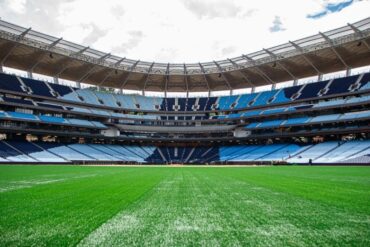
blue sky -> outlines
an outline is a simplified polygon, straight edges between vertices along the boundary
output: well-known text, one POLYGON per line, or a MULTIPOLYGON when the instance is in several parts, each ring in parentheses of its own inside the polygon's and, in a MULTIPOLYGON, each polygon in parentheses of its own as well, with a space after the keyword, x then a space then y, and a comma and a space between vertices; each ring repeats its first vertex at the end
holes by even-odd
POLYGON ((354 1, 352 0, 348 0, 344 1, 341 1, 333 3, 331 3, 329 2, 324 5, 324 9, 318 13, 312 14, 307 15, 308 18, 317 19, 317 18, 321 18, 329 14, 342 11, 344 9, 354 3, 354 1))
POLYGON ((93 0, 0 0, 0 17, 5 20, 78 43, 110 53, 134 59, 162 62, 203 62, 233 57, 270 47, 342 26, 369 17, 370 1, 350 0, 281 0, 277 1, 265 0, 114 0, 99 1, 93 0))

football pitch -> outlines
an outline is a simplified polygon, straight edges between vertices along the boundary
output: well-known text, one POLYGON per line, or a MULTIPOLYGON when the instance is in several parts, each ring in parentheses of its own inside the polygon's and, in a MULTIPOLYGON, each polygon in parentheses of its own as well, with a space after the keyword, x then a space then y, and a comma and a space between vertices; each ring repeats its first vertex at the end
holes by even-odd
POLYGON ((219 167, 104 167, 70 166, 0 166, 0 246, 260 246, 370 246, 370 167, 219 167))

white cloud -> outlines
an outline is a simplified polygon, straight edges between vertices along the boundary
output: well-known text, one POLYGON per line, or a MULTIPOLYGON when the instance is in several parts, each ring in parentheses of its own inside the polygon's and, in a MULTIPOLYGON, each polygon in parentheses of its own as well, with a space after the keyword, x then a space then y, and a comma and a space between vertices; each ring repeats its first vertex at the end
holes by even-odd
POLYGON ((290 0, 273 1, 269 0, 157 0, 107 0, 103 2, 96 0, 57 0, 53 1, 39 0, 28 1, 24 0, 0 0, 0 16, 4 19, 20 25, 51 34, 75 42, 117 55, 144 61, 171 62, 189 62, 210 61, 237 56, 273 46, 328 30, 354 22, 367 17, 370 6, 370 1, 356 1, 351 5, 338 12, 333 12, 318 19, 308 19, 307 15, 322 11, 328 3, 337 3, 339 0, 308 0, 304 1, 290 0), (277 27, 280 32, 271 32, 271 27, 277 27))
POLYGON ((1 3, 6 7, 7 7, 12 11, 17 14, 21 14, 25 12, 25 5, 27 1, 28 0, 4 0, 4 3, 1 3))

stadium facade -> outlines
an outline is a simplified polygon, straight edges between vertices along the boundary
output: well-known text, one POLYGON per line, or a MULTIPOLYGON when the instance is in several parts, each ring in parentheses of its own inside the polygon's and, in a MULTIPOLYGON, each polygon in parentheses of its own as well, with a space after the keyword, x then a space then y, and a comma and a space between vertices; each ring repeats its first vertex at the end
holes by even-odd
POLYGON ((363 20, 340 28, 236 58, 197 64, 166 64, 145 62, 118 57, 18 26, 0 20, 0 65, 27 71, 28 77, 0 73, 0 134, 0 163, 105 163, 109 164, 130 163, 166 164, 173 163, 216 164, 264 163, 325 164, 370 164, 370 109, 370 73, 352 74, 351 69, 370 65, 370 17, 363 20), (346 76, 324 80, 322 75, 346 69, 346 76), (33 72, 53 77, 54 83, 33 79, 33 72), (107 88, 123 91, 127 89, 142 91, 145 95, 130 95, 114 92, 107 88), (317 75, 317 82, 299 84, 298 79, 317 75), (231 95, 212 97, 211 92, 228 89, 231 95), (146 91, 164 91, 164 97, 145 96, 146 91), (233 90, 251 87, 251 93, 232 95, 233 90), (168 97, 167 92, 186 92, 188 97, 168 97), (190 92, 208 92, 208 97, 189 97, 190 92), (292 86, 276 89, 277 83, 292 80, 292 86), (75 86, 60 85, 60 78, 75 81, 75 86), (255 87, 270 85, 271 90, 256 92, 255 87), (90 84, 91 88, 81 88, 81 84, 90 84))

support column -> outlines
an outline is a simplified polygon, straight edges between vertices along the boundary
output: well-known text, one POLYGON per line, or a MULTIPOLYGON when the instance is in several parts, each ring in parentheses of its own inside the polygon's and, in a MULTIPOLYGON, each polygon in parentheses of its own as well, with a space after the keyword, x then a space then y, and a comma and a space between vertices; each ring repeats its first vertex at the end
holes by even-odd
POLYGON ((59 78, 57 77, 53 77, 53 81, 54 83, 59 85, 60 83, 59 82, 59 78))
POLYGON ((252 87, 251 92, 251 93, 255 93, 256 88, 254 87, 252 87))
POLYGON ((4 64, 0 64, 0 72, 3 73, 4 72, 3 65, 4 64))
POLYGON ((32 71, 27 71, 27 76, 28 78, 33 79, 33 75, 32 71))
POLYGON ((298 84, 298 79, 295 79, 293 82, 293 86, 297 86, 298 84))
POLYGON ((347 68, 346 73, 346 75, 347 77, 351 75, 351 70, 352 72, 351 68, 347 68))
POLYGON ((323 74, 318 74, 318 81, 322 81, 323 77, 323 74))
POLYGON ((274 83, 273 85, 272 83, 271 90, 275 90, 276 88, 276 84, 274 83))
POLYGON ((80 82, 76 82, 76 87, 80 89, 81 89, 81 83, 80 82))

